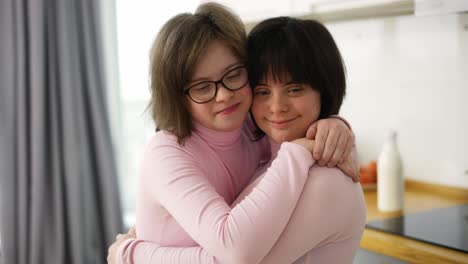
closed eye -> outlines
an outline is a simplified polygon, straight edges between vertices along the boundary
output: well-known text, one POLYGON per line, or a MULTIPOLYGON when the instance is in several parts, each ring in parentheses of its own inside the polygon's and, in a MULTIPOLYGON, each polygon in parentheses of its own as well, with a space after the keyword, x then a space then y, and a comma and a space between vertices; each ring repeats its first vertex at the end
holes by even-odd
POLYGON ((191 89, 193 89, 197 91, 202 91, 206 90, 210 88, 210 85, 203 85, 201 86, 196 86, 191 89))
POLYGON ((254 94, 255 96, 259 95, 257 96, 264 96, 270 94, 270 92, 268 90, 264 89, 255 89, 254 94))
POLYGON ((234 79, 240 76, 240 72, 238 71, 234 73, 227 76, 226 75, 226 79, 231 80, 229 79, 234 79))
POLYGON ((254 94, 256 95, 266 95, 270 94, 266 91, 259 91, 254 94))
POLYGON ((302 89, 304 88, 298 87, 292 87, 288 89, 288 93, 293 94, 298 93, 304 90, 302 89))

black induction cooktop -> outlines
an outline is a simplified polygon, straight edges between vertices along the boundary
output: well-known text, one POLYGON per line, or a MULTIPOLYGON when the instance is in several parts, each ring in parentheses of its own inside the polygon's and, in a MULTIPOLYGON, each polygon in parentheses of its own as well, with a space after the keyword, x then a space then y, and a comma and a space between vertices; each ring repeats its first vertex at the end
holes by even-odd
POLYGON ((433 210, 424 212, 408 214, 400 217, 377 220, 371 221, 366 224, 367 228, 394 234, 421 241, 463 252, 468 254, 468 204, 454 207, 433 210))

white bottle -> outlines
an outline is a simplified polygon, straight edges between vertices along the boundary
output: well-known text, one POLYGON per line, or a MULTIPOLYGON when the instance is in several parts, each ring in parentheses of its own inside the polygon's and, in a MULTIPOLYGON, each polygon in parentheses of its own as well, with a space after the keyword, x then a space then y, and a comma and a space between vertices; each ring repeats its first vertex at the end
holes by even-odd
POLYGON ((388 133, 381 153, 378 160, 377 171, 377 201, 378 209, 383 212, 395 212, 403 210, 404 198, 404 187, 402 163, 396 142, 396 132, 392 130, 388 132, 388 133))

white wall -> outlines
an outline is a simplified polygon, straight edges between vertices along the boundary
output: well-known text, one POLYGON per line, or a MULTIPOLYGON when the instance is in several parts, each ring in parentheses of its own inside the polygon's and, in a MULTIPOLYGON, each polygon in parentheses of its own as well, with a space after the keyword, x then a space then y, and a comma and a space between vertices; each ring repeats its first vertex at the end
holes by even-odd
MULTIPOLYGON (((411 0, 254 0, 199 0, 200 3, 210 2, 214 1, 220 3, 229 7, 238 14, 245 23, 250 23, 257 22, 270 17, 281 16, 300 16, 309 14, 312 12, 322 12, 347 9, 382 5, 411 0)), ((442 5, 442 4, 437 7, 445 11, 444 9, 451 10, 454 8, 463 8, 459 5, 450 4, 442 5)))
POLYGON ((332 23, 327 25, 337 42, 346 63, 348 76, 348 92, 341 113, 354 127, 362 163, 366 163, 372 159, 377 159, 383 142, 385 131, 389 128, 397 129, 398 141, 405 168, 405 176, 412 179, 455 186, 468 187, 468 22, 468 13, 438 16, 418 17, 413 16, 332 23))
MULTIPOLYGON (((422 16, 410 16, 339 22, 327 24, 339 46, 348 70, 348 94, 340 113, 351 121, 357 136, 357 141, 362 163, 366 163, 377 158, 382 146, 385 132, 390 128, 396 129, 399 137, 398 141, 405 167, 405 177, 417 180, 454 186, 468 187, 468 103, 468 70, 468 13, 447 15, 422 16)), ((257 1, 243 0, 218 0, 238 13, 245 22, 258 21, 268 17, 306 13, 314 3, 351 3, 364 1, 338 0, 261 0, 257 1)), ((392 2, 389 0, 379 0, 378 2, 392 2)), ((372 3, 377 1, 366 1, 372 3)))

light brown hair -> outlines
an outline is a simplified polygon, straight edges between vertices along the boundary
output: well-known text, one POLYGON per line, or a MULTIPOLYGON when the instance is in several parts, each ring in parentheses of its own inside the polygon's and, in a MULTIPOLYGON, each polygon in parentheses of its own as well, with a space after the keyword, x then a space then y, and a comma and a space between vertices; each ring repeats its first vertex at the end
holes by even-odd
POLYGON ((192 133, 192 121, 187 106, 187 100, 184 94, 184 89, 190 82, 197 62, 210 43, 215 40, 221 41, 231 49, 235 56, 239 58, 241 62, 246 62, 246 34, 244 26, 238 16, 224 6, 214 3, 206 3, 199 6, 194 14, 186 13, 176 15, 164 24, 153 43, 150 56, 151 98, 148 107, 151 111, 152 116, 158 130, 169 131, 177 137, 179 144, 183 143, 184 139, 192 133))

